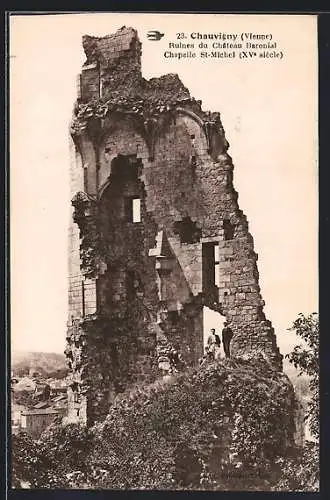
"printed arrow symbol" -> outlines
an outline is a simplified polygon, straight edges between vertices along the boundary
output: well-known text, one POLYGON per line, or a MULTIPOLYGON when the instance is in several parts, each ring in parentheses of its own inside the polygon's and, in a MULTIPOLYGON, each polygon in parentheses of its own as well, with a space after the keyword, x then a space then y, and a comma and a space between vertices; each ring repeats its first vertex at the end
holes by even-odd
POLYGON ((154 30, 147 32, 147 38, 150 40, 155 41, 159 41, 164 35, 164 33, 160 33, 159 31, 154 30))

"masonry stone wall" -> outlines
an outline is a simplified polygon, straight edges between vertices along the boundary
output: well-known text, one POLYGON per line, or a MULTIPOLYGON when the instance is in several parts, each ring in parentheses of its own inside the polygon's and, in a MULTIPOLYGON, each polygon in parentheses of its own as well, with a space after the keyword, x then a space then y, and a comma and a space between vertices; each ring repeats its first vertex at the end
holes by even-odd
POLYGON ((246 218, 239 208, 233 182, 233 166, 219 113, 205 112, 175 74, 145 81, 141 74, 141 46, 135 30, 124 27, 115 34, 104 38, 84 37, 83 43, 87 59, 82 71, 71 130, 76 152, 71 172, 73 216, 70 228, 70 277, 67 355, 72 379, 69 391, 69 419, 91 423, 105 415, 116 394, 141 381, 148 382, 162 374, 196 364, 203 353, 203 307, 207 306, 223 314, 234 333, 232 348, 233 355, 265 355, 275 370, 281 369, 281 360, 272 326, 263 313, 264 304, 258 283, 257 256, 246 218), (134 197, 140 204, 140 219, 133 222, 129 208, 134 197))
MULTIPOLYGON (((68 240, 68 248, 69 286, 69 316, 68 320, 82 316, 82 283, 83 277, 80 268, 80 243, 79 228, 74 222, 72 218, 72 208, 70 211, 70 218, 68 240)), ((71 160, 70 165, 70 179, 71 197, 73 197, 75 193, 84 189, 83 170, 81 163, 81 157, 76 153, 76 149, 71 138, 70 139, 70 156, 71 160)))

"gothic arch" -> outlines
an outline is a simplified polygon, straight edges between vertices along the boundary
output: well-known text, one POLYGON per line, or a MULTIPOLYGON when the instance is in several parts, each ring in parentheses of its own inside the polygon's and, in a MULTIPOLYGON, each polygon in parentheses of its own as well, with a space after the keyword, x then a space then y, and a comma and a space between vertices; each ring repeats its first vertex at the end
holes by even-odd
POLYGON ((179 114, 184 114, 188 116, 198 123, 199 127, 200 126, 204 133, 206 139, 207 139, 204 128, 204 123, 202 119, 195 113, 192 111, 181 107, 177 107, 175 111, 179 114))

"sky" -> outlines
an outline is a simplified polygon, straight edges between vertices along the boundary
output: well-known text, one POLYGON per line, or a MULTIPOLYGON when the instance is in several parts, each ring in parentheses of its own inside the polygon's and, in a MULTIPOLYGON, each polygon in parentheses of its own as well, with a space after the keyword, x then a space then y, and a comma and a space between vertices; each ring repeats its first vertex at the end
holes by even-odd
MULTIPOLYGON (((87 13, 50 15, 10 16, 10 205, 11 227, 11 341, 13 350, 64 352, 67 312, 67 242, 69 218, 71 214, 69 187, 69 124, 76 95, 76 79, 85 58, 81 43, 83 34, 102 36, 114 32, 124 25, 137 29, 142 43, 142 74, 147 79, 169 73, 177 73, 195 99, 200 99, 204 110, 220 111, 234 166, 234 185, 239 194, 238 203, 247 217, 258 255, 261 291, 266 304, 265 313, 273 323, 281 352, 287 353, 296 342, 295 336, 286 331, 300 312, 307 314, 318 310, 318 205, 317 58, 316 16, 192 14, 142 14, 87 13), (185 32, 190 43, 190 33, 255 34, 270 34, 283 54, 283 59, 187 59, 167 58, 163 55, 170 42, 179 43, 176 33, 185 32), (165 34, 159 42, 147 40, 146 33, 156 29, 165 34)), ((216 317, 206 314, 206 328, 213 326, 216 317)))

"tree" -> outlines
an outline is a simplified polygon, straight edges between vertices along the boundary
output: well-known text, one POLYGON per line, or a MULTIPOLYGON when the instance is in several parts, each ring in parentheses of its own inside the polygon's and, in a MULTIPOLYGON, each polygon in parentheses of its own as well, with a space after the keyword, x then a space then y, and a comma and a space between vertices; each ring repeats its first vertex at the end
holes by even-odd
POLYGON ((306 441, 303 448, 297 449, 295 455, 290 457, 283 457, 276 461, 281 469, 281 476, 272 489, 276 491, 319 491, 319 447, 318 443, 319 431, 319 321, 317 313, 313 313, 306 316, 300 313, 288 331, 294 331, 303 342, 294 347, 293 351, 289 354, 285 356, 294 366, 298 371, 298 376, 307 376, 310 396, 305 417, 309 427, 311 434, 316 440, 316 442, 306 441))
POLYGON ((308 404, 308 410, 305 418, 308 422, 311 434, 318 440, 319 434, 319 319, 317 313, 313 313, 306 316, 300 313, 288 331, 294 331, 298 337, 303 340, 303 344, 296 345, 292 352, 286 356, 290 362, 299 370, 299 375, 306 374, 309 378, 309 387, 311 395, 311 399, 308 404))
POLYGON ((21 488, 24 483, 29 485, 32 487, 36 487, 37 468, 38 458, 38 447, 35 441, 26 433, 21 431, 16 435, 12 435, 12 488, 21 488))

